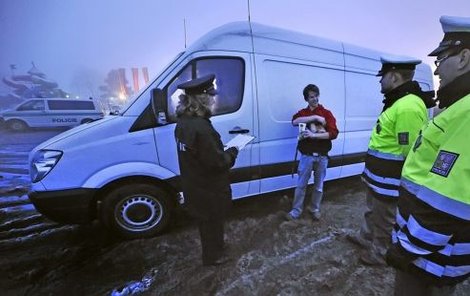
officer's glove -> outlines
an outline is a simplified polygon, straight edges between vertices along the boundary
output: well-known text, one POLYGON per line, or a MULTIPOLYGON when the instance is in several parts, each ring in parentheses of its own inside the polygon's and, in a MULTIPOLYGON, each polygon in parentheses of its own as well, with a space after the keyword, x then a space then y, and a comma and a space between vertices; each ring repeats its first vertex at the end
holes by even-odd
POLYGON ((234 146, 229 148, 225 151, 230 154, 231 158, 231 163, 230 167, 232 167, 235 163, 236 157, 237 159, 238 153, 239 151, 237 147, 234 146))

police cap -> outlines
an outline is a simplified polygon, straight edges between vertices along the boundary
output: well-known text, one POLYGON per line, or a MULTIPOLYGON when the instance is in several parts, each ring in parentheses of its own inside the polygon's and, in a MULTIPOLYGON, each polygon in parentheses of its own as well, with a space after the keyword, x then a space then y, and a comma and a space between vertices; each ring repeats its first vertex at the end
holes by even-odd
POLYGON ((381 59, 382 67, 376 76, 382 76, 386 73, 391 70, 398 70, 400 69, 413 70, 417 67, 415 66, 421 63, 421 60, 403 56, 386 55, 382 55, 380 59, 381 59))
POLYGON ((442 52, 448 49, 455 48, 470 48, 470 17, 441 16, 440 21, 444 34, 443 40, 440 42, 439 46, 430 53, 429 56, 438 56, 442 52))
POLYGON ((190 94, 190 95, 206 93, 213 95, 217 94, 217 92, 215 88, 213 83, 215 79, 215 75, 214 74, 210 74, 183 83, 178 85, 177 88, 184 90, 186 94, 190 94))

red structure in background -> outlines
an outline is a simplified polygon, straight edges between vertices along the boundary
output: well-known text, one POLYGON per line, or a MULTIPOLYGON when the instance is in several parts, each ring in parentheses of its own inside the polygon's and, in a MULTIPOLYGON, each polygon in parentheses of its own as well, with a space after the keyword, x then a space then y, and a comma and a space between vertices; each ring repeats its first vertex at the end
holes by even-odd
POLYGON ((138 68, 132 68, 133 81, 134 91, 136 94, 139 90, 139 73, 138 68))
POLYGON ((144 81, 146 85, 149 82, 149 78, 148 69, 147 67, 143 67, 142 70, 144 81))
POLYGON ((121 94, 127 98, 128 96, 126 85, 126 80, 125 76, 126 76, 125 72, 125 68, 119 68, 118 71, 119 74, 118 75, 120 90, 121 94))

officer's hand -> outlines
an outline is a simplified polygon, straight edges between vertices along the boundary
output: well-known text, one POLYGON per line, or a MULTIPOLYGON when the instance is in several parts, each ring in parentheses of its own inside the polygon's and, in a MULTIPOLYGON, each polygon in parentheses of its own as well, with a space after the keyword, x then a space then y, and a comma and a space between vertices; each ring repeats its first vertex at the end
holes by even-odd
POLYGON ((235 162, 236 159, 239 151, 237 147, 234 146, 229 148, 225 151, 228 152, 230 154, 231 158, 230 167, 234 166, 235 162))
POLYGON ((239 152, 238 148, 235 146, 233 146, 229 148, 225 151, 227 152, 231 155, 232 155, 233 158, 236 158, 239 152))

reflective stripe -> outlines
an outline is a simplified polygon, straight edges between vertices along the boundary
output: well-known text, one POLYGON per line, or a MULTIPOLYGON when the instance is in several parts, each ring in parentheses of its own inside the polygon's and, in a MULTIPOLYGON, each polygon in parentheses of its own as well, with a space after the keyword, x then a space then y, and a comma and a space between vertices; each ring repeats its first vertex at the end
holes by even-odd
POLYGON ((445 246, 449 241, 452 237, 452 235, 446 235, 429 230, 420 225, 416 219, 410 214, 407 225, 410 234, 414 237, 430 245, 439 246, 445 246))
POLYGON ((384 189, 374 185, 370 183, 364 178, 361 179, 367 184, 368 188, 369 187, 374 191, 378 193, 384 195, 389 196, 392 198, 400 196, 398 190, 384 189))
POLYGON ((417 259, 413 261, 413 264, 429 273, 430 273, 435 275, 441 278, 444 273, 444 267, 435 263, 430 261, 423 258, 417 258, 417 259))
POLYGON ((404 228, 406 225, 406 221, 401 215, 397 207, 396 220, 397 224, 401 227, 399 228, 404 228))
POLYGON ((448 244, 444 249, 439 251, 439 253, 449 256, 454 255, 470 255, 470 243, 457 243, 453 245, 452 244, 448 244))
POLYGON ((470 265, 454 266, 450 266, 448 265, 444 267, 440 265, 423 258, 419 258, 412 262, 413 264, 429 273, 433 274, 439 277, 445 276, 450 277, 456 277, 463 276, 470 273, 470 265))
POLYGON ((412 194, 416 196, 421 186, 410 181, 403 177, 401 179, 401 186, 403 187, 412 194))
POLYGON ((371 172, 366 168, 365 167, 364 172, 368 177, 377 182, 385 184, 399 186, 401 181, 401 180, 396 178, 392 178, 384 177, 376 175, 371 172))
POLYGON ((405 178, 401 178, 401 185, 411 193, 424 202, 428 204, 434 208, 441 211, 453 216, 466 220, 470 221, 470 205, 463 202, 458 201, 438 193, 424 186, 419 185, 405 178))
POLYGON ((378 158, 390 160, 397 160, 401 161, 405 160, 405 157, 402 155, 397 155, 389 153, 386 153, 371 149, 370 150, 369 148, 367 153, 378 158))
POLYGON ((398 230, 397 234, 396 234, 400 244, 404 249, 413 254, 420 255, 428 255, 432 253, 432 252, 425 249, 419 247, 410 242, 407 236, 404 232, 398 230))
POLYGON ((447 244, 444 248, 444 249, 439 250, 438 252, 442 254, 447 256, 451 256, 452 249, 452 245, 447 244))
POLYGON ((396 230, 394 228, 392 231, 392 244, 394 244, 398 243, 398 239, 396 230))

